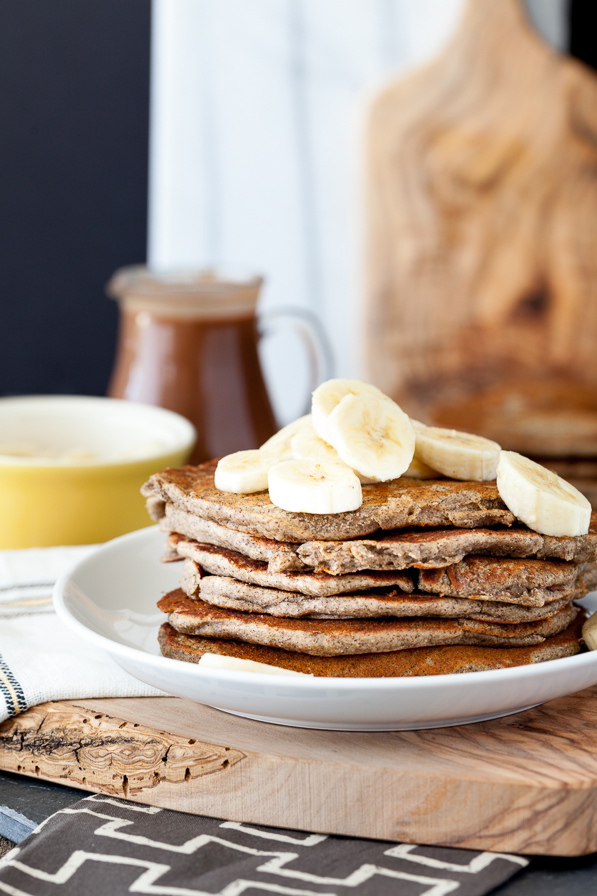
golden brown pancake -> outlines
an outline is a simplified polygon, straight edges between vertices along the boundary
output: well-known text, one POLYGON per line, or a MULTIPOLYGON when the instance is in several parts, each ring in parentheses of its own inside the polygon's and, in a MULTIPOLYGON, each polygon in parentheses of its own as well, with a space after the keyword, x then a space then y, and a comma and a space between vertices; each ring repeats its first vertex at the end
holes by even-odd
POLYGON ((438 594, 464 597, 473 596, 483 599, 498 600, 532 606, 540 606, 547 602, 565 597, 577 597, 589 590, 587 586, 595 574, 595 567, 555 561, 482 557, 472 556, 441 570, 422 570, 418 572, 418 590, 438 594))
POLYGON ((309 569, 296 553, 299 544, 281 542, 268 538, 260 537, 225 526, 210 520, 206 520, 179 509, 170 504, 165 504, 163 516, 159 518, 160 529, 169 534, 168 547, 175 552, 177 544, 183 540, 196 541, 235 551, 251 559, 266 562, 270 571, 274 572, 309 569))
POLYGON ((387 530, 415 526, 452 526, 470 528, 512 524, 515 518, 501 500, 494 482, 463 482, 451 480, 420 480, 403 477, 389 482, 363 486, 363 504, 358 510, 328 515, 286 512, 271 503, 267 491, 240 495, 222 492, 215 488, 213 477, 217 460, 198 465, 165 470, 151 476, 142 488, 142 493, 148 500, 148 510, 158 522, 166 503, 199 517, 257 536, 285 542, 304 542, 310 540, 337 540, 367 535, 379 529, 387 530))
POLYGON ((293 571, 274 573, 270 572, 266 563, 250 559, 238 553, 210 545, 184 541, 178 545, 178 552, 198 563, 203 570, 214 575, 229 575, 246 582, 316 596, 322 596, 341 593, 358 589, 393 585, 405 591, 411 591, 415 588, 412 575, 404 571, 363 571, 345 575, 333 575, 309 571, 293 571))
POLYGON ((406 677, 482 671, 526 665, 574 655, 581 651, 580 637, 583 618, 580 613, 576 620, 559 634, 547 639, 538 645, 511 648, 470 646, 447 646, 401 650, 392 652, 329 657, 313 656, 234 640, 210 639, 180 634, 166 622, 161 627, 159 633, 160 650, 164 656, 196 664, 204 653, 212 653, 265 663, 316 676, 361 677, 406 677))
POLYGON ((177 546, 178 553, 197 564, 197 580, 203 573, 231 577, 248 584, 300 593, 311 596, 328 596, 372 588, 394 586, 406 592, 413 592, 418 581, 418 590, 454 596, 477 596, 481 599, 540 606, 547 602, 565 597, 573 598, 579 591, 579 576, 585 576, 585 567, 562 561, 476 557, 469 557, 442 570, 366 570, 350 573, 334 575, 309 571, 292 571, 272 573, 265 562, 252 560, 236 552, 182 539, 177 546))
POLYGON ((160 526, 171 534, 168 542, 171 549, 190 557, 185 545, 196 541, 236 552, 248 558, 268 563, 268 571, 309 570, 339 575, 357 571, 377 569, 438 568, 453 564, 469 554, 481 554, 494 557, 557 559, 578 563, 597 560, 597 528, 593 525, 586 536, 572 537, 558 537, 542 535, 520 525, 494 529, 429 529, 413 528, 375 533, 371 537, 338 541, 308 541, 302 544, 275 541, 269 538, 261 538, 176 510, 167 505, 160 526), (171 529, 177 524, 182 528, 171 529))
POLYGON ((369 539, 357 539, 345 541, 313 541, 304 543, 297 547, 296 553, 306 566, 334 574, 342 574, 364 569, 438 568, 448 566, 471 554, 480 554, 497 557, 555 559, 578 562, 595 561, 597 557, 597 515, 595 515, 588 535, 573 537, 544 536, 520 525, 507 529, 410 529, 380 533, 369 539))
POLYGON ((250 613, 218 607, 197 599, 191 599, 180 589, 175 589, 159 600, 158 608, 168 614, 168 622, 181 633, 206 637, 233 639, 315 655, 328 656, 391 651, 439 645, 496 645, 525 646, 539 643, 564 629, 576 617, 578 609, 569 603, 549 618, 514 624, 502 624, 498 622, 456 618, 399 618, 322 620, 275 617, 267 614, 250 613))
POLYGON ((394 588, 377 588, 323 597, 319 597, 248 584, 227 576, 201 575, 193 561, 185 560, 179 586, 190 597, 198 597, 207 602, 221 607, 293 618, 311 617, 318 618, 359 618, 393 616, 403 617, 418 616, 460 617, 516 623, 549 617, 570 602, 569 597, 532 607, 496 601, 416 593, 408 594, 394 588))

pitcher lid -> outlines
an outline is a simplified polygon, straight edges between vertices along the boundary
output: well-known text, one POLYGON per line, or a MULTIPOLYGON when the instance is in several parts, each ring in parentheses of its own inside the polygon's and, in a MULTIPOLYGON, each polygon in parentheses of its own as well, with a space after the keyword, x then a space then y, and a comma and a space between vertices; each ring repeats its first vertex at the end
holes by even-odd
POLYGON ((136 305, 170 313, 193 313, 199 316, 220 316, 254 311, 259 293, 263 283, 263 277, 229 267, 194 269, 190 268, 168 269, 152 269, 143 265, 133 265, 117 269, 106 285, 106 295, 124 302, 128 306, 136 305))

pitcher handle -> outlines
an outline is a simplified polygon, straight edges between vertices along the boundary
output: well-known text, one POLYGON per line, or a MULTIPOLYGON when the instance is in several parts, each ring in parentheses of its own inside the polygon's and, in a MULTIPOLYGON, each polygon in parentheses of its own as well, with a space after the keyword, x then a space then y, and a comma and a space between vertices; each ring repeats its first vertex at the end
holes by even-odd
POLYGON ((318 317, 308 309, 296 306, 288 306, 281 308, 272 308, 259 313, 259 337, 267 336, 273 329, 272 325, 276 319, 287 318, 294 320, 298 334, 302 339, 306 349, 310 371, 310 386, 308 396, 303 413, 309 413, 311 404, 311 392, 323 381, 331 378, 334 365, 333 350, 327 334, 318 317))

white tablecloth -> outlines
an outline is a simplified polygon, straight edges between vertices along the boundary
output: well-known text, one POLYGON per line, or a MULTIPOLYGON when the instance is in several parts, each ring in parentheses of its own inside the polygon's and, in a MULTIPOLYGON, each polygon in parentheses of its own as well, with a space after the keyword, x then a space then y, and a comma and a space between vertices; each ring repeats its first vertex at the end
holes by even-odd
POLYGON ((34 705, 52 700, 98 697, 135 696, 160 696, 161 692, 136 680, 117 665, 106 653, 80 641, 54 612, 51 597, 54 583, 61 574, 94 550, 94 546, 55 547, 0 551, 0 722, 34 705))

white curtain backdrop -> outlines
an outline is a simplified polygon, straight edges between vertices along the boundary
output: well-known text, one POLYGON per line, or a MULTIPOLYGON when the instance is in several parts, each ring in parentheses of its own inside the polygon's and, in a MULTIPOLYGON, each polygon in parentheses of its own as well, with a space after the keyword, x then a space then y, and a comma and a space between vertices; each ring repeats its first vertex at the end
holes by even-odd
MULTIPOLYGON (((148 264, 156 268, 233 265, 263 274, 267 278, 261 306, 264 310, 295 306, 316 314, 332 346, 335 376, 361 376, 359 328, 361 261, 359 183, 361 114, 368 94, 389 77, 405 72, 437 54, 458 24, 465 0, 153 0, 153 19, 149 237, 148 264)), ((265 373, 280 424, 300 414, 309 385, 305 355, 297 338, 286 326, 262 344, 265 373)), ((566 0, 533 0, 528 13, 538 29, 556 48, 566 46, 566 0)))

